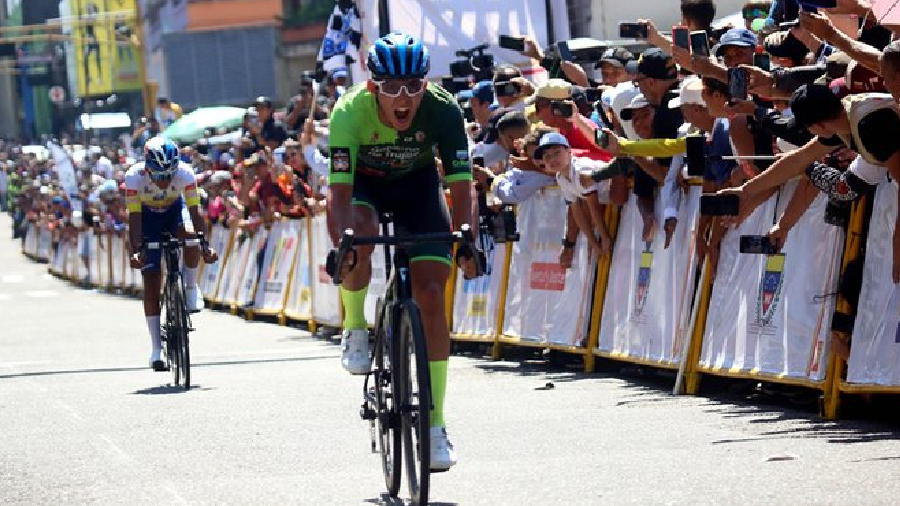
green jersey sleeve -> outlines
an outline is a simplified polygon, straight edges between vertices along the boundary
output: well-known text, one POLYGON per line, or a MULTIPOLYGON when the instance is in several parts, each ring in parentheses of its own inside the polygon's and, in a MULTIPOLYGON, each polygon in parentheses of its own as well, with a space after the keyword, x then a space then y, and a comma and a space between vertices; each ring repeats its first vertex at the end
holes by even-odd
POLYGON ((444 170, 445 182, 466 181, 472 181, 472 173, 468 148, 468 138, 465 129, 463 113, 454 97, 444 90, 435 86, 439 90, 436 95, 444 100, 439 101, 440 112, 432 117, 440 119, 436 121, 439 126, 437 143, 439 156, 442 162, 444 170))
POLYGON ((330 156, 328 184, 353 184, 356 161, 360 144, 358 134, 358 130, 354 125, 354 121, 359 121, 359 117, 354 118, 353 95, 346 94, 334 107, 329 124, 329 146, 330 156))

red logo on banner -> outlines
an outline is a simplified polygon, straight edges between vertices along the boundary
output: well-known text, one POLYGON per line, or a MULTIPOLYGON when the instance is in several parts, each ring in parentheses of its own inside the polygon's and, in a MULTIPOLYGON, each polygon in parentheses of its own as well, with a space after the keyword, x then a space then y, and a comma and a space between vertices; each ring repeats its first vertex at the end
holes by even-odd
POLYGON ((537 290, 563 291, 565 287, 566 270, 557 263, 540 263, 536 262, 531 264, 530 283, 530 288, 537 290))

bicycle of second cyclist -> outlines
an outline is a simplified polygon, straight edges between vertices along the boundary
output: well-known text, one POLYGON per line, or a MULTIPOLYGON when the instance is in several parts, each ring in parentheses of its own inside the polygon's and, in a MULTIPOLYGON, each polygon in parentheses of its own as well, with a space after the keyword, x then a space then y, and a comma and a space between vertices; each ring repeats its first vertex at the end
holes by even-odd
MULTIPOLYGON (((337 250, 335 265, 340 267, 354 246, 379 245, 384 247, 385 268, 388 281, 385 295, 377 301, 371 368, 365 379, 363 388, 364 398, 360 414, 363 419, 370 422, 372 452, 381 454, 385 483, 390 497, 397 497, 401 480, 401 466, 404 460, 409 492, 414 505, 427 505, 430 477, 430 414, 432 403, 426 338, 419 309, 413 298, 409 256, 405 248, 425 243, 458 243, 472 247, 474 243, 473 233, 467 225, 458 232, 434 233, 397 236, 389 235, 388 226, 391 217, 384 214, 381 218, 382 235, 374 237, 356 237, 351 228, 344 231, 337 250)), ((340 273, 336 272, 332 277, 335 284, 341 284, 340 273)))
POLYGON ((195 246, 204 243, 203 238, 183 240, 164 232, 159 242, 144 243, 147 250, 160 249, 165 277, 163 288, 162 302, 164 314, 164 321, 161 334, 167 368, 172 372, 174 386, 180 386, 186 390, 190 389, 191 383, 189 333, 194 330, 191 325, 190 315, 186 305, 185 292, 181 271, 179 254, 184 246, 195 246))

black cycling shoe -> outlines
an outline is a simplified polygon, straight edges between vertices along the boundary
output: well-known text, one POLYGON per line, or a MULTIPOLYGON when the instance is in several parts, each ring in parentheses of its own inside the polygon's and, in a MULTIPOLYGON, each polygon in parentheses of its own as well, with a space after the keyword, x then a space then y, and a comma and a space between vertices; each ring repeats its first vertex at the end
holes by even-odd
POLYGON ((169 370, 168 369, 165 364, 162 360, 158 360, 151 362, 151 368, 156 372, 163 372, 167 370, 169 370))

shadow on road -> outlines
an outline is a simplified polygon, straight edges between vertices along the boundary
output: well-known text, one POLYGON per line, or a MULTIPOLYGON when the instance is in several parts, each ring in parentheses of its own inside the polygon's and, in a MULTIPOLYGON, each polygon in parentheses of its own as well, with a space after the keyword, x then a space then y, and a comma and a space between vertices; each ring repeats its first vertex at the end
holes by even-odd
MULTIPOLYGON (((65 375, 130 372, 139 371, 146 371, 149 369, 146 366, 142 367, 120 367, 94 368, 63 370, 41 371, 33 371, 0 375, 0 380, 20 378, 65 375)), ((231 365, 243 365, 264 364, 284 362, 297 362, 304 361, 333 359, 337 357, 337 354, 324 355, 296 357, 262 358, 258 359, 238 360, 191 363, 192 367, 197 368, 231 365)))
POLYGON ((214 390, 214 388, 204 387, 197 385, 191 386, 190 390, 185 390, 183 387, 175 385, 168 384, 137 390, 131 393, 131 395, 160 395, 179 394, 197 391, 207 391, 214 390))
MULTIPOLYGON (((411 503, 400 498, 394 498, 385 493, 377 498, 366 499, 365 502, 380 506, 405 506, 411 503)), ((457 506, 457 503, 447 502, 441 502, 429 501, 428 506, 457 506)))

